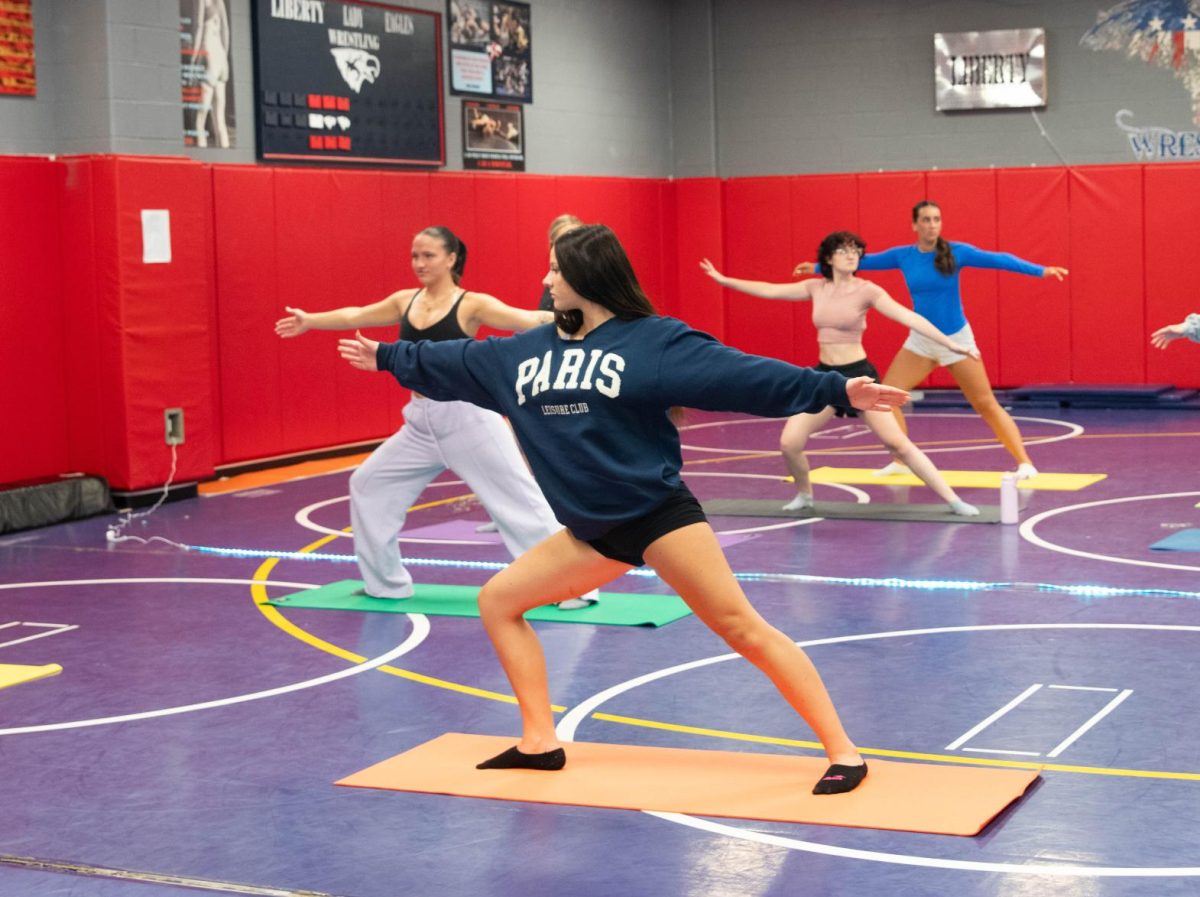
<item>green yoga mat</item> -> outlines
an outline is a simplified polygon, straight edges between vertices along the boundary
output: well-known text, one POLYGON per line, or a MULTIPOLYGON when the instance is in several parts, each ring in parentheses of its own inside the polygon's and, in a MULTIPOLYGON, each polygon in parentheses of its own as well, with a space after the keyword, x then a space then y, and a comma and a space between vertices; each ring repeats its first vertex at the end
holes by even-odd
POLYGON ((999 523, 999 506, 979 505, 979 516, 967 517, 953 514, 946 505, 836 502, 817 501, 814 508, 802 511, 784 511, 779 500, 707 500, 702 503, 706 514, 716 516, 742 516, 799 519, 814 518, 957 523, 999 523))
MULTIPOLYGON (((270 600, 266 603, 279 607, 393 613, 416 613, 439 616, 479 617, 477 598, 480 587, 464 585, 415 584, 415 597, 397 600, 369 597, 363 591, 364 583, 359 580, 344 580, 270 600)), ((536 607, 525 614, 526 620, 600 625, 663 626, 692 613, 683 601, 674 595, 611 593, 602 592, 598 603, 585 608, 565 611, 553 606, 536 607)))

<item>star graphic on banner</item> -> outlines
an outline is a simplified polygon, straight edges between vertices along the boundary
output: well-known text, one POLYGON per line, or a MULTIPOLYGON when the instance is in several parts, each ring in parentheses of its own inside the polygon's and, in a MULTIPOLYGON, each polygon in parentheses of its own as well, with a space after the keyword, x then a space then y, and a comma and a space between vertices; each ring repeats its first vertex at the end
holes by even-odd
POLYGON ((1089 29, 1081 40, 1081 44, 1094 50, 1121 50, 1130 58, 1138 58, 1147 64, 1171 70, 1191 96, 1193 122, 1200 126, 1200 0, 1121 0, 1102 12, 1096 25, 1089 29))

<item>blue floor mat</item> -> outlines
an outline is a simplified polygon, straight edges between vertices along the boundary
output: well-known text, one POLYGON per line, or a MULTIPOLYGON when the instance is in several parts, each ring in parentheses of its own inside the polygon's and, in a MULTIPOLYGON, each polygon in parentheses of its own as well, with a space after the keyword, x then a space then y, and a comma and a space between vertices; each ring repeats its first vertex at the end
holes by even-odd
POLYGON ((1154 550, 1171 551, 1187 551, 1200 552, 1200 529, 1191 528, 1178 531, 1165 538, 1154 543, 1149 547, 1154 550))

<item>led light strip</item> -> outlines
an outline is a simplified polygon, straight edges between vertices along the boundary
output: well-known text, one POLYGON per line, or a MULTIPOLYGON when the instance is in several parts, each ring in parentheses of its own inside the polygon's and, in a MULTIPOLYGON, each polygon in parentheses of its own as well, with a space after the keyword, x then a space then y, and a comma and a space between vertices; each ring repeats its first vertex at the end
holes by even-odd
MULTIPOLYGON (((1089 597, 1158 597, 1200 599, 1200 592, 1168 589, 1111 587, 1099 585, 1067 585, 1027 582, 989 582, 985 581, 852 577, 837 577, 788 573, 734 572, 735 578, 742 581, 757 581, 820 584, 933 591, 998 591, 1029 590, 1089 597)), ((313 561, 353 562, 357 559, 352 554, 291 552, 192 545, 184 545, 190 551, 231 557, 266 558, 313 561)), ((407 565, 499 571, 507 567, 507 563, 453 559, 406 557, 403 562, 407 565)), ((657 574, 652 570, 636 568, 628 571, 626 575, 656 578, 657 574)))

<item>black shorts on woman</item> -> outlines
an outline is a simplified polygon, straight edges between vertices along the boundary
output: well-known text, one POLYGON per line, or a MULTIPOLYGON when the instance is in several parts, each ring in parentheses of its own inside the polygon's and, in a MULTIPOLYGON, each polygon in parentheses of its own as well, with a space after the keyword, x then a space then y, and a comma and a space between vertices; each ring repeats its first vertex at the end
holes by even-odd
POLYGON ((618 525, 598 538, 586 540, 597 552, 606 557, 636 567, 645 566, 644 551, 655 541, 671 532, 693 524, 708 521, 701 505, 682 480, 678 487, 659 505, 647 513, 618 525))
MULTIPOLYGON (((823 372, 834 371, 840 373, 848 379, 864 376, 870 377, 877 382, 879 381, 878 371, 868 359, 865 357, 859 360, 845 364, 835 365, 829 365, 822 362, 817 364, 813 369, 823 372)), ((833 405, 836 417, 858 417, 858 410, 851 406, 833 405)))

